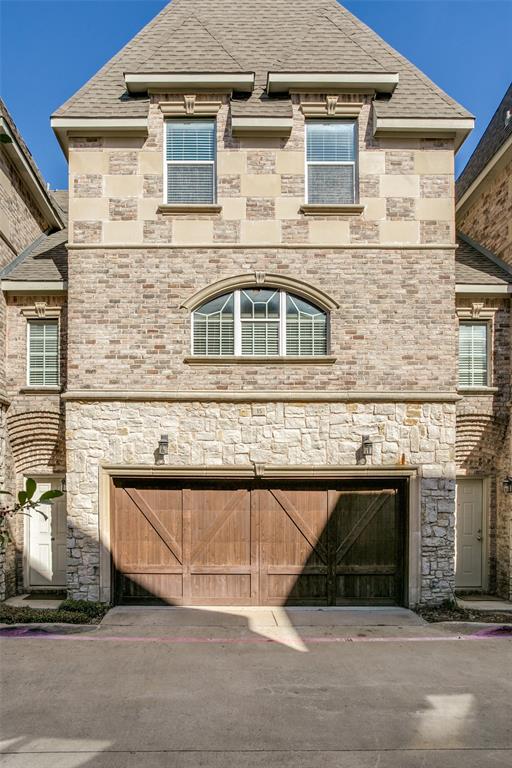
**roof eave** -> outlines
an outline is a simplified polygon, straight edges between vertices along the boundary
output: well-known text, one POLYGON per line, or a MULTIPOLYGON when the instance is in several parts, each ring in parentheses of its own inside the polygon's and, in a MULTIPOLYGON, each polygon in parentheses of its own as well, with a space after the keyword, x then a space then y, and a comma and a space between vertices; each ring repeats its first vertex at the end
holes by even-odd
POLYGON ((286 93, 306 89, 315 91, 329 89, 366 89, 377 92, 392 93, 395 89, 399 81, 399 73, 387 73, 379 72, 375 73, 295 72, 273 72, 269 71, 267 77, 267 93, 286 93))
POLYGON ((65 226, 65 223, 53 204, 47 190, 41 183, 27 161, 25 154, 5 119, 0 116, 0 133, 5 134, 9 140, 5 143, 1 143, 4 149, 18 170, 23 179, 34 196, 41 210, 45 215, 52 226, 62 230, 65 226))
POLYGON ((5 292, 18 293, 28 293, 32 294, 36 293, 55 294, 63 293, 67 291, 67 281, 54 281, 32 280, 18 280, 2 279, 0 282, 0 289, 5 292))
POLYGON ((77 117, 52 116, 51 121, 51 126, 66 157, 68 156, 69 136, 97 136, 107 134, 124 134, 147 136, 148 132, 148 122, 146 117, 128 118, 115 117, 111 118, 77 117))
POLYGON ((412 134, 430 137, 453 138, 455 143, 455 150, 457 151, 473 129, 475 121, 472 117, 457 118, 389 117, 378 116, 374 111, 374 136, 393 134, 412 134))
POLYGON ((508 138, 494 154, 471 184, 456 203, 456 211, 460 211, 466 204, 493 170, 498 170, 502 165, 506 163, 508 154, 512 155, 512 134, 508 138))
POLYGON ((228 91, 252 92, 254 88, 255 72, 247 72, 225 73, 221 72, 185 73, 174 72, 166 73, 159 72, 137 73, 126 72, 124 76, 126 87, 129 93, 136 94, 146 93, 151 90, 166 89, 180 90, 192 88, 199 89, 222 89, 228 91))

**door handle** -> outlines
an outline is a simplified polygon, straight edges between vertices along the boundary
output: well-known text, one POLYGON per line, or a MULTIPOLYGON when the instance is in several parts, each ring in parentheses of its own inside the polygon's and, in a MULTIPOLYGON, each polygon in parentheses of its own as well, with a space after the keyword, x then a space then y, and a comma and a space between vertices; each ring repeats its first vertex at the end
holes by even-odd
POLYGON ((55 541, 55 537, 51 537, 51 541, 55 541))
POLYGON ((476 540, 478 541, 482 541, 481 529, 479 529, 476 536, 476 540))

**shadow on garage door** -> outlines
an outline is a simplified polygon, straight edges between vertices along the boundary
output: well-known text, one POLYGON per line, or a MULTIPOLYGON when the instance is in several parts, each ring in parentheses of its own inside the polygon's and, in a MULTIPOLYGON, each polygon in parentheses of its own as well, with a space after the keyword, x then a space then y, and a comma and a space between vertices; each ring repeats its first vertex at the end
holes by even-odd
POLYGON ((119 478, 113 480, 111 531, 115 601, 122 604, 221 605, 303 605, 320 606, 356 604, 399 605, 404 603, 406 550, 407 480, 387 480, 300 482, 152 480, 119 478))

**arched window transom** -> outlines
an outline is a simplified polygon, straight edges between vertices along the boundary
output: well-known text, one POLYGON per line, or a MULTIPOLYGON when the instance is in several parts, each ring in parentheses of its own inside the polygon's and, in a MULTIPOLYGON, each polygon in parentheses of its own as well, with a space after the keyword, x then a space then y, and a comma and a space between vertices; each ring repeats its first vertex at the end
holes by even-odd
POLYGON ((327 315, 323 310, 302 298, 283 290, 264 287, 240 289, 217 297, 203 304, 193 312, 192 319, 193 354, 199 356, 321 356, 327 354, 327 315))

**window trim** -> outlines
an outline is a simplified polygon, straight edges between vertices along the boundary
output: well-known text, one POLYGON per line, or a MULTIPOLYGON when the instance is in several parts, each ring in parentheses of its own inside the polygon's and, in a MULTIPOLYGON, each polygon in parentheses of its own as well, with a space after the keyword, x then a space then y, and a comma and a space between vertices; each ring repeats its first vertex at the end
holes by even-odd
MULTIPOLYGON (((337 205, 341 208, 348 209, 352 206, 358 206, 353 212, 360 213, 359 206, 360 201, 359 192, 359 123, 357 117, 349 118, 335 118, 327 119, 323 116, 320 118, 309 118, 305 120, 304 162, 305 174, 305 182, 304 199, 305 205, 310 209, 306 212, 314 212, 310 206, 319 206, 318 213, 322 213, 320 207, 327 207, 331 209, 337 205), (335 162, 317 161, 313 162, 308 160, 308 129, 310 125, 320 123, 328 124, 333 123, 349 123, 354 125, 354 161, 341 161, 335 162), (309 164, 330 166, 337 165, 350 165, 354 167, 353 200, 349 203, 311 203, 309 199, 309 164)), ((329 213, 333 214, 332 209, 329 213)))
POLYGON ((217 206, 218 195, 217 172, 217 121, 215 117, 208 117, 186 118, 173 117, 164 119, 163 142, 163 150, 162 154, 163 160, 163 206, 176 206, 183 209, 189 207, 194 208, 198 206, 217 206), (214 156, 212 161, 171 161, 167 160, 167 137, 168 125, 180 123, 196 123, 198 122, 204 122, 212 123, 214 127, 214 156), (213 200, 209 202, 195 203, 171 203, 168 199, 168 167, 170 163, 188 165, 204 165, 209 164, 213 165, 213 200))
MULTIPOLYGON (((215 296, 210 296, 190 310, 190 346, 191 354, 185 358, 185 362, 209 361, 256 362, 270 362, 325 361, 334 362, 335 358, 330 355, 331 341, 330 331, 331 323, 330 312, 325 308, 304 297, 304 299, 315 306, 325 317, 325 353, 318 355, 286 355, 287 295, 302 297, 281 286, 251 284, 234 287, 224 293, 232 293, 234 297, 233 322, 234 353, 230 355, 223 354, 217 355, 201 355, 194 352, 195 313, 200 310, 202 306, 215 298, 215 296), (279 323, 279 353, 270 355, 250 355, 242 353, 242 320, 240 314, 240 297, 242 290, 261 289, 261 288, 279 292, 279 298, 280 306, 279 317, 273 321, 279 323)), ((262 318, 260 322, 273 322, 262 318)), ((224 294, 217 292, 217 296, 224 294)))
POLYGON ((41 316, 33 315, 27 316, 26 327, 26 388, 32 390, 43 390, 54 391, 60 388, 61 384, 61 332, 60 313, 50 316, 41 316), (30 382, 30 324, 35 322, 42 323, 51 323, 57 325, 57 350, 56 354, 57 362, 57 381, 53 384, 34 384, 30 382))
POLYGON ((491 318, 482 318, 460 317, 458 325, 458 339, 457 362, 457 388, 462 391, 487 391, 493 388, 492 362, 493 360, 492 354, 493 338, 493 323, 491 318), (474 325, 485 326, 486 332, 486 380, 484 384, 461 384, 460 379, 460 330, 463 325, 474 325))

